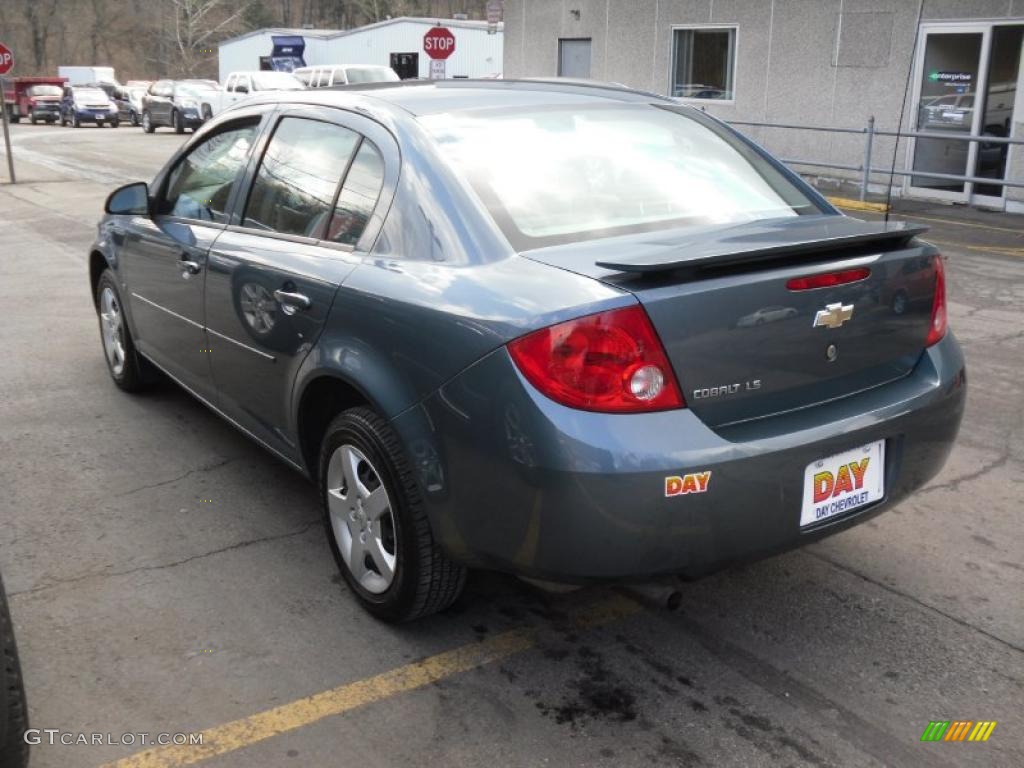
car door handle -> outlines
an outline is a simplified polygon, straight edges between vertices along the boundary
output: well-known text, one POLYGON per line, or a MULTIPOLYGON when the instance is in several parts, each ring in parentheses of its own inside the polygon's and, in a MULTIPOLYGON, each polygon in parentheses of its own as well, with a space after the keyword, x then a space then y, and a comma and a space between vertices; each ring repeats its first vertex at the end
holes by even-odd
POLYGON ((285 312, 290 314, 299 309, 304 310, 309 309, 312 304, 311 300, 304 294, 278 289, 274 291, 274 297, 283 307, 285 312))
POLYGON ((179 263, 183 271, 183 276, 186 277, 197 274, 201 271, 202 267, 198 262, 186 259, 182 259, 179 263))

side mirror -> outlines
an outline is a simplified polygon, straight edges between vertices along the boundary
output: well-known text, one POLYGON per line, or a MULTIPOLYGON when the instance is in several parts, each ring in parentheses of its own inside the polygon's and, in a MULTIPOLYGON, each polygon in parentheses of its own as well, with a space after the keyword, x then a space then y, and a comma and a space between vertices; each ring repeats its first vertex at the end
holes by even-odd
POLYGON ((105 203, 104 209, 106 213, 118 215, 137 215, 148 216, 150 212, 149 205, 148 185, 144 182, 136 182, 118 188, 109 195, 105 203))
POLYGON ((248 86, 244 85, 237 85, 235 89, 236 93, 244 94, 248 94, 249 90, 248 86))

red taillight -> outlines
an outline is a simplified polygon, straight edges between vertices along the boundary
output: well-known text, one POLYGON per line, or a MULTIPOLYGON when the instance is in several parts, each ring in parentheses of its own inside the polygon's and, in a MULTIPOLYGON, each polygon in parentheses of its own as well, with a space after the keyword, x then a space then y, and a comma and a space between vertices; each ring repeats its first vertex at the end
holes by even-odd
POLYGON ((941 340, 946 334, 948 326, 945 284, 943 258, 937 254, 934 258, 935 280, 935 286, 930 326, 925 346, 930 346, 941 340))
POLYGON ((866 279, 870 274, 870 268, 863 267, 853 269, 790 279, 786 284, 787 289, 795 291, 808 290, 836 286, 855 282, 866 279))
POLYGON ((685 406, 673 371, 658 337, 644 309, 638 305, 575 319, 542 329, 510 342, 508 348, 513 360, 526 378, 542 393, 561 404, 584 410, 607 412, 642 412, 680 408, 685 406))

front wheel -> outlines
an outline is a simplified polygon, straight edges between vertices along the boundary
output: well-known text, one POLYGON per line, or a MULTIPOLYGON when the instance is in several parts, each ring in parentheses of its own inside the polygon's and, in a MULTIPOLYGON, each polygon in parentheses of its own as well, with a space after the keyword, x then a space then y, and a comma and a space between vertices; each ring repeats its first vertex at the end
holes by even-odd
POLYGON ((32 125, 36 125, 38 122, 37 118, 34 115, 30 117, 30 121, 32 125))
POLYGON ((114 128, 118 128, 120 123, 120 122, 119 118, 115 117, 110 123, 111 127, 114 128))
POLYGON ((366 407, 358 407, 343 412, 330 423, 321 447, 319 477, 325 527, 333 555, 346 582, 365 609, 378 618, 391 622, 407 621, 445 609, 459 596, 465 581, 466 569, 447 558, 434 539, 419 489, 396 433, 385 419, 366 407))
POLYGON ((154 127, 150 112, 147 110, 143 112, 142 119, 142 127, 145 133, 154 133, 154 127))
POLYGON ((77 113, 73 113, 71 119, 71 123, 72 127, 77 128, 81 128, 81 123, 78 117, 77 113))
POLYGON ((183 134, 185 130, 184 120, 183 119, 180 112, 176 110, 172 112, 172 123, 175 133, 179 134, 183 134))
POLYGON ((109 373, 115 384, 124 391, 135 392, 143 390, 153 380, 151 365, 141 358, 136 351, 124 313, 117 285, 112 272, 108 269, 102 273, 97 286, 96 303, 103 348, 109 373))
POLYGON ((138 115, 133 109, 130 114, 130 122, 133 127, 138 127, 140 125, 138 115))

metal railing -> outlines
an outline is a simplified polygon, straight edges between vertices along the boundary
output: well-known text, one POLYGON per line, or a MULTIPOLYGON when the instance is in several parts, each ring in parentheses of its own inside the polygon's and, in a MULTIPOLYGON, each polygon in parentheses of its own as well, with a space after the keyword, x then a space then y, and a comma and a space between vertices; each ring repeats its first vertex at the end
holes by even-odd
POLYGON ((1024 139, 992 136, 976 136, 917 131, 886 131, 876 129, 874 116, 869 116, 866 127, 858 129, 833 127, 747 121, 727 121, 731 126, 747 126, 764 128, 802 130, 853 135, 864 135, 863 163, 855 165, 790 158, 781 159, 787 164, 841 170, 853 171, 861 174, 860 191, 859 196, 862 201, 866 199, 871 174, 878 174, 927 178, 988 185, 1024 188, 1024 180, 1015 181, 1008 178, 995 178, 961 174, 951 174, 927 171, 871 167, 875 138, 880 136, 897 138, 936 139, 947 141, 977 142, 987 144, 1024 145, 1024 139))

